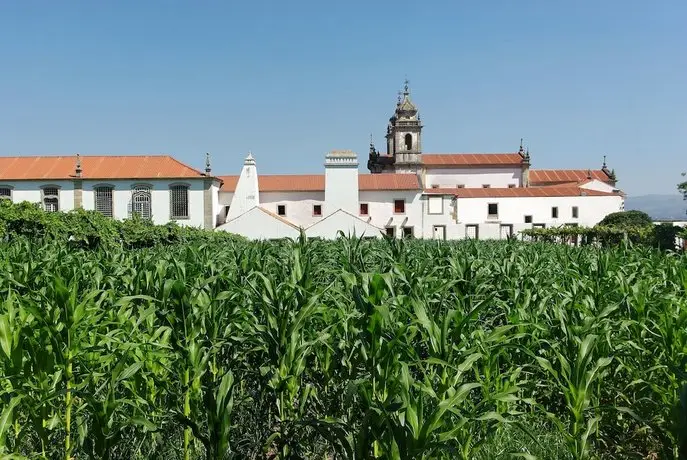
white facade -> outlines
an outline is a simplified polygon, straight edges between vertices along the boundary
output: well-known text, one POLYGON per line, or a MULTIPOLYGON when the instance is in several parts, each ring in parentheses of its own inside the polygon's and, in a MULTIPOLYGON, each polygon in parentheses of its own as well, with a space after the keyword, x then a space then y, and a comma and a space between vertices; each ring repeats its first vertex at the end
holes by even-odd
POLYGON ((493 188, 522 187, 522 169, 513 167, 499 167, 497 168, 445 168, 427 169, 423 179, 426 188, 438 187, 439 188, 453 188, 460 186, 467 188, 481 188, 486 185, 493 188))
POLYGON ((39 181, 34 180, 18 181, 4 181, 0 180, 0 188, 8 186, 11 190, 11 198, 13 202, 18 203, 25 202, 38 203, 42 203, 44 189, 55 187, 58 189, 58 208, 62 211, 69 211, 74 209, 74 185, 73 181, 61 180, 39 181))

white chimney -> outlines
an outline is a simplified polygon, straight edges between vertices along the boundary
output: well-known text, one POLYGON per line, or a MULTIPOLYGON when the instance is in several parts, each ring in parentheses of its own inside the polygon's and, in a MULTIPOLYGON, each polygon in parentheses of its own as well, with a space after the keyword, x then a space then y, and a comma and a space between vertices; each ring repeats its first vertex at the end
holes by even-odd
POLYGON ((241 215, 254 207, 259 205, 259 198, 258 177, 255 158, 249 153, 244 162, 244 165, 237 183, 229 210, 227 214, 226 221, 230 220, 241 215))
POLYGON ((358 210, 358 197, 359 193, 358 182, 358 163, 357 156, 353 151, 347 150, 341 151, 333 151, 326 155, 325 168, 325 197, 324 212, 328 215, 340 209, 353 213, 357 216, 358 210))

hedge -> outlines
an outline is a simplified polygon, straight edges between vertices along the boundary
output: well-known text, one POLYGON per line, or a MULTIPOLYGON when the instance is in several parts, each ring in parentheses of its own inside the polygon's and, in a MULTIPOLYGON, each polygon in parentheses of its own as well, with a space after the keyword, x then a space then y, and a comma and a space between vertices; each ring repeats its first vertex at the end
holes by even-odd
POLYGON ((217 232, 189 227, 183 227, 173 223, 158 225, 138 217, 121 221, 106 217, 99 213, 80 209, 67 212, 45 212, 38 204, 26 202, 14 203, 9 200, 0 199, 0 240, 20 238, 35 239, 58 239, 66 240, 72 245, 91 249, 108 245, 119 245, 129 248, 139 248, 193 241, 207 241, 241 239, 242 237, 224 232, 217 232))

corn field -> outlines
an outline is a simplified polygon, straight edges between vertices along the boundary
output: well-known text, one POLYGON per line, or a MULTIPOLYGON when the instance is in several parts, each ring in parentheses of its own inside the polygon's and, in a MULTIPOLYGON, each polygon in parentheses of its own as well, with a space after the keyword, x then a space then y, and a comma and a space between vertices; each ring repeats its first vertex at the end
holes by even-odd
POLYGON ((516 242, 482 242, 384 241, 342 238, 333 242, 314 240, 212 243, 131 250, 120 249, 78 250, 56 243, 0 242, 0 457, 11 459, 327 459, 648 458, 687 459, 687 257, 627 246, 603 249, 516 242))

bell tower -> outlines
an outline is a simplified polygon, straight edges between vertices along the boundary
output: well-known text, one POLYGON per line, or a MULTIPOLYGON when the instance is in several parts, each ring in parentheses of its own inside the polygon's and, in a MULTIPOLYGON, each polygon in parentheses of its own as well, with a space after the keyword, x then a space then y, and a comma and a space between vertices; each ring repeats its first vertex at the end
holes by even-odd
POLYGON ((398 173, 415 173, 420 169, 422 161, 422 149, 421 136, 422 126, 418 110, 415 104, 411 101, 408 80, 405 80, 404 91, 399 95, 395 111, 388 124, 386 137, 387 141, 387 152, 394 157, 394 170, 398 173))

